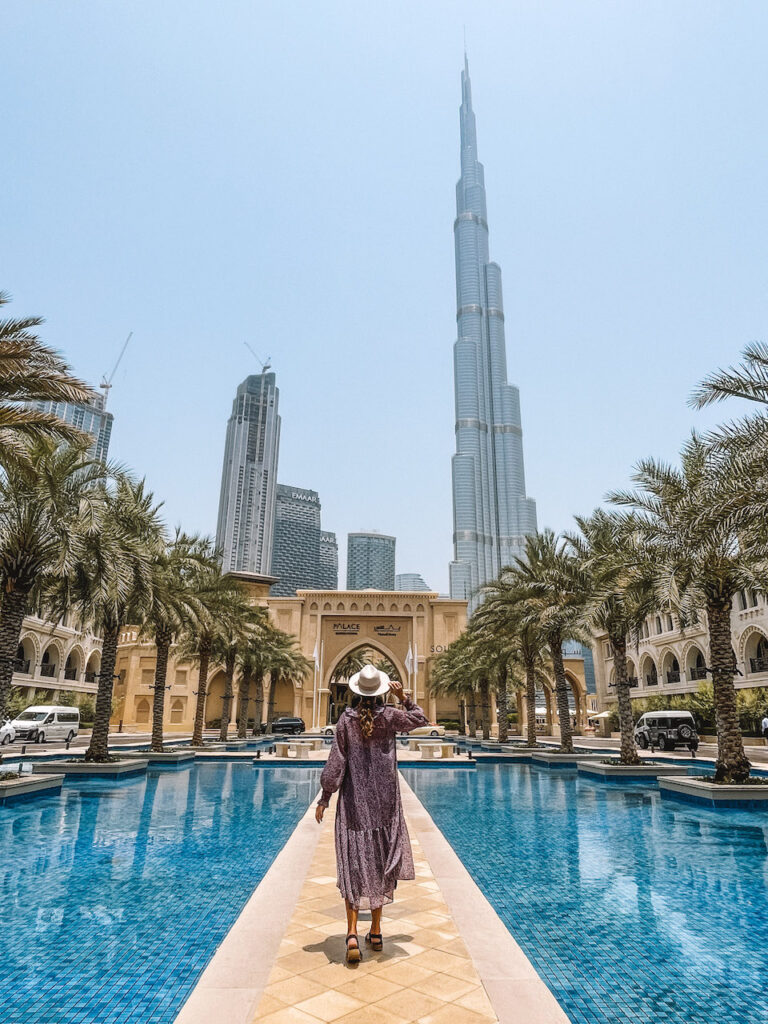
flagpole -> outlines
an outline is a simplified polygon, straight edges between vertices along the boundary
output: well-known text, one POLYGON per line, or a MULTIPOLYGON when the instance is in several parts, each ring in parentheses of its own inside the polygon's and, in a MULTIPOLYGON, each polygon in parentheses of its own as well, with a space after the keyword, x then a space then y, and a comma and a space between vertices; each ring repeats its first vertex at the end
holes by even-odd
MULTIPOLYGON (((320 676, 318 687, 318 706, 320 702, 320 694, 319 692, 322 681, 323 666, 324 648, 324 640, 322 640, 320 647, 320 655, 319 678, 320 676)), ((318 715, 319 713, 319 707, 318 709, 318 715)))

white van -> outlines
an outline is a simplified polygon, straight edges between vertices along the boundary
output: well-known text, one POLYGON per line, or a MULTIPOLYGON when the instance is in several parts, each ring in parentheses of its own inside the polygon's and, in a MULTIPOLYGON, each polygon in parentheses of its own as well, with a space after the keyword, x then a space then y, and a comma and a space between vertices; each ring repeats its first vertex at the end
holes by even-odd
POLYGON ((41 743, 51 740, 63 742, 73 739, 78 734, 80 722, 79 709, 75 707, 39 705, 29 707, 12 722, 17 741, 23 740, 41 743))

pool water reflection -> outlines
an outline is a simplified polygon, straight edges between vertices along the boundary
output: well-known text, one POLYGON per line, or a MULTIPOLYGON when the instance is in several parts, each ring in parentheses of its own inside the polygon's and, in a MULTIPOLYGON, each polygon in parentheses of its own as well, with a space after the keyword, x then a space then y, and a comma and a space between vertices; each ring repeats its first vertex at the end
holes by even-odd
POLYGON ((0 808, 0 1017, 15 1024, 139 1024, 170 1024, 216 948, 317 792, 319 772, 304 768, 281 768, 263 772, 244 764, 201 763, 186 770, 151 769, 147 775, 119 783, 85 780, 67 784, 60 795, 0 808))
POLYGON ((624 788, 586 779, 571 771, 502 764, 478 767, 475 772, 404 770, 404 775, 496 910, 575 1024, 766 1024, 768 1016, 768 812, 714 811, 661 798, 656 787, 637 784, 624 788))

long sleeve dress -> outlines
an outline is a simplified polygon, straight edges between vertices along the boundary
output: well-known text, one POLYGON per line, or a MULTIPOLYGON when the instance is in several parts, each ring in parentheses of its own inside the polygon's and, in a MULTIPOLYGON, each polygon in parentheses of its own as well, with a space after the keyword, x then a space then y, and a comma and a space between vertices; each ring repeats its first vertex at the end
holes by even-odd
POLYGON ((338 887, 343 898, 358 909, 376 909, 392 902, 398 879, 414 879, 414 867, 409 837, 402 809, 397 773, 395 735, 429 723, 421 707, 406 699, 403 709, 388 705, 375 708, 372 736, 363 737, 357 710, 349 708, 342 714, 337 725, 330 755, 321 775, 321 805, 327 807, 332 793, 339 789, 335 828, 338 887))

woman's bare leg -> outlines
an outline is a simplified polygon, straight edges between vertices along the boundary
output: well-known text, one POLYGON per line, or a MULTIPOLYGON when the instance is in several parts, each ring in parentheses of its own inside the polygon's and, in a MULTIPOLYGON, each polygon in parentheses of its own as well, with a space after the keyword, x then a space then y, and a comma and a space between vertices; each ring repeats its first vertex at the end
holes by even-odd
POLYGON ((358 914, 358 910, 351 905, 350 903, 345 901, 347 921, 347 935, 357 935, 358 914))
POLYGON ((381 924, 382 908, 371 909, 371 934, 376 935, 381 935, 381 924))

